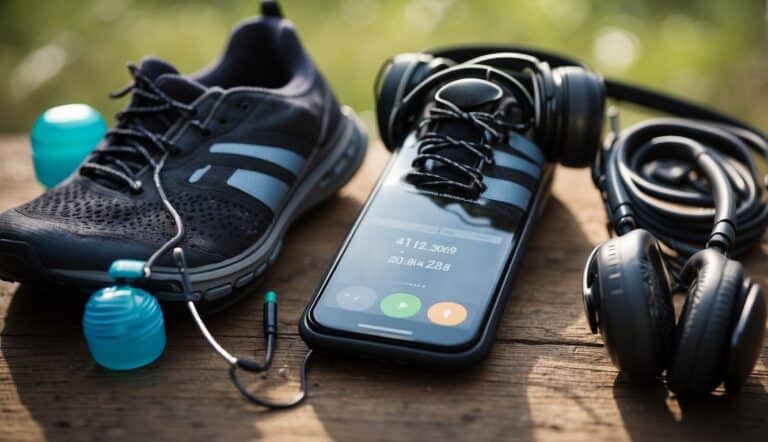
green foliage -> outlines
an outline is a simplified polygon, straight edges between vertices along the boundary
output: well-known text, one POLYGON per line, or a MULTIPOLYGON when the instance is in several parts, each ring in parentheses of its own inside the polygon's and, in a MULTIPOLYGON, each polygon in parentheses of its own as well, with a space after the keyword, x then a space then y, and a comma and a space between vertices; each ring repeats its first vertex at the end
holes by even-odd
MULTIPOLYGON (((765 70, 765 3, 761 0, 739 1, 739 6, 720 0, 677 1, 581 0, 284 0, 282 9, 296 23, 306 45, 344 102, 360 110, 373 109, 372 84, 382 60, 399 52, 415 51, 437 45, 477 42, 528 44, 567 52, 583 58, 600 71, 694 98, 764 125, 768 125, 768 106, 763 98, 768 92, 765 70)), ((234 23, 258 12, 258 1, 66 0, 49 1, 5 0, 0 1, 0 86, 0 131, 25 131, 43 108, 69 102, 86 102, 111 115, 125 103, 108 101, 106 95, 130 81, 124 66, 129 61, 137 62, 148 53, 168 60, 185 73, 199 69, 218 56, 234 23)))

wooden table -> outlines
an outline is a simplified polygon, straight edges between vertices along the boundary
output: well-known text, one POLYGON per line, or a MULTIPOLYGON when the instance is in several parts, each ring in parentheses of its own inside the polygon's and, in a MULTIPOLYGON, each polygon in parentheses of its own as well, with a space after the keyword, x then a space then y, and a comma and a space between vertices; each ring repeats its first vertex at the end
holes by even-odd
MULTIPOLYGON (((553 196, 542 223, 537 227, 489 359, 472 370, 454 374, 433 374, 411 368, 320 357, 310 372, 311 394, 308 403, 295 410, 269 413, 244 401, 230 384, 222 361, 208 348, 187 315, 167 317, 168 344, 165 355, 153 365, 127 374, 101 370, 90 358, 80 328, 82 304, 64 293, 41 293, 0 282, 0 309, 3 320, 0 350, 0 440, 69 439, 178 440, 242 439, 299 440, 526 440, 530 439, 615 440, 693 439, 768 440, 768 353, 765 349, 752 377, 740 395, 726 396, 720 393, 697 403, 680 403, 659 384, 639 389, 628 384, 611 365, 599 339, 588 333, 579 292, 583 261, 593 246, 606 238, 604 214, 586 171, 559 169, 553 196)), ((262 381, 262 390, 289 396, 297 387, 297 369, 307 348, 297 334, 297 320, 388 157, 379 144, 372 146, 364 167, 340 195, 317 209, 293 228, 264 288, 275 289, 281 295, 280 339, 273 370, 262 381)), ((234 353, 262 355, 261 296, 254 296, 209 320, 213 333, 234 353)), ((41 191, 33 179, 25 138, 0 138, 0 208, 5 209, 32 197, 41 191)), ((746 260, 750 274, 768 288, 768 242, 746 260)))

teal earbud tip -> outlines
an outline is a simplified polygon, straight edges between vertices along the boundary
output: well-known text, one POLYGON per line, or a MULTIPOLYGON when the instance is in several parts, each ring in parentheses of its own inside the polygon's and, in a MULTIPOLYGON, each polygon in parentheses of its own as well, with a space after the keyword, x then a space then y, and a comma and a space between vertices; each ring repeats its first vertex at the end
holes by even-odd
POLYGON ((84 104, 68 104, 51 108, 43 112, 35 121, 30 136, 32 151, 33 162, 37 178, 47 188, 53 187, 70 176, 99 143, 106 133, 107 125, 101 114, 93 108, 84 104))
POLYGON ((146 264, 146 261, 137 260, 121 259, 113 261, 108 271, 109 276, 114 280, 124 280, 129 281, 143 278, 146 264))
POLYGON ((268 303, 277 303, 277 295, 275 291, 270 291, 265 294, 265 302, 268 303))
MULTIPOLYGON (((162 310, 156 298, 144 290, 127 284, 120 284, 105 288, 94 293, 86 304, 82 322, 83 330, 90 352, 98 364, 113 370, 130 370, 150 364, 163 353, 166 343, 166 337, 162 310)), ((143 275, 144 261, 118 260, 111 265, 109 273, 113 278, 125 281, 139 278, 143 275)))

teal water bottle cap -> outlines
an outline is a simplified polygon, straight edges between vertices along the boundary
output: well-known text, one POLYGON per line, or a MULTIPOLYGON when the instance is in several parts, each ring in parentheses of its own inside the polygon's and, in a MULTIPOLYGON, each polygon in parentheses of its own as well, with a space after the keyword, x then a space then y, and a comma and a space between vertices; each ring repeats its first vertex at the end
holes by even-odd
POLYGON ((84 104, 68 104, 51 108, 42 113, 34 123, 30 136, 34 166, 37 178, 45 186, 49 188, 54 186, 67 178, 73 173, 92 150, 96 147, 107 131, 107 124, 101 114, 93 108, 84 104))
POLYGON ((83 330, 90 351, 93 357, 100 365, 113 370, 129 370, 144 366, 156 360, 163 352, 166 342, 163 313, 157 299, 146 291, 123 282, 143 276, 144 261, 118 260, 113 263, 109 272, 112 277, 120 281, 117 285, 105 288, 94 293, 86 304, 82 322, 83 330))

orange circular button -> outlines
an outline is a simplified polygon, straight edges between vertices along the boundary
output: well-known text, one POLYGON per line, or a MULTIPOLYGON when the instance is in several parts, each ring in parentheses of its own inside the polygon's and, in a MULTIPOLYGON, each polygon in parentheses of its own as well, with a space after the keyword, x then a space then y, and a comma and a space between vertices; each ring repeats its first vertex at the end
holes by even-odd
POLYGON ((430 321, 436 324, 444 326, 455 326, 460 324, 465 321, 468 313, 465 307, 457 303, 451 302, 440 302, 432 305, 428 310, 427 315, 430 321))

